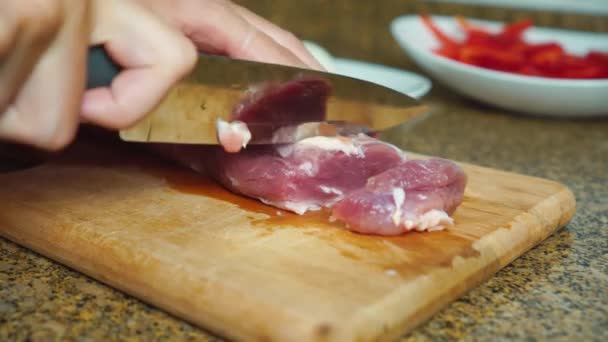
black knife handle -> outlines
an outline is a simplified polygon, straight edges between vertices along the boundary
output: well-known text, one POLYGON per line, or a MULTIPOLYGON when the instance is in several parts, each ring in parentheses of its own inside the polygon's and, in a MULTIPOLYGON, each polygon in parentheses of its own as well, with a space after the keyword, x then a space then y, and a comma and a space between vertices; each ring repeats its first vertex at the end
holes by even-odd
POLYGON ((109 86, 116 75, 118 75, 122 69, 118 64, 114 62, 101 45, 89 47, 87 65, 87 83, 86 85, 87 89, 109 86))

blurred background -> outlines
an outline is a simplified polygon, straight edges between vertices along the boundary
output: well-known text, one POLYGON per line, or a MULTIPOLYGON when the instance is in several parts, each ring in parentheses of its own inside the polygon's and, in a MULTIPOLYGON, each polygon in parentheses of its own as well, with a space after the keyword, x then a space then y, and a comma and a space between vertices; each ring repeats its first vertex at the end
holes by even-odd
POLYGON ((235 2, 251 9, 266 18, 295 33, 299 38, 316 42, 328 49, 332 55, 364 60, 412 70, 416 70, 415 66, 409 61, 390 34, 389 27, 391 20, 400 15, 406 14, 429 13, 437 15, 461 15, 482 19, 509 21, 517 18, 526 17, 533 19, 536 25, 596 32, 608 32, 608 0, 380 0, 376 1, 354 0, 315 0, 297 1, 255 0, 235 0, 235 2))

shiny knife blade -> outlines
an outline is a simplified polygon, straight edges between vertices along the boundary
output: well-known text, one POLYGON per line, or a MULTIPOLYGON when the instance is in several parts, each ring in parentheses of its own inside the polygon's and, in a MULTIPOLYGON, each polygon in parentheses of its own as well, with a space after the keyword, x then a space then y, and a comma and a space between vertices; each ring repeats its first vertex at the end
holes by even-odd
MULTIPOLYGON (((245 93, 257 85, 267 82, 286 82, 296 78, 310 76, 324 79, 330 83, 332 92, 327 102, 325 122, 299 123, 285 128, 280 132, 274 132, 279 128, 275 122, 247 124, 253 136, 249 144, 288 143, 316 135, 342 135, 346 132, 372 134, 391 128, 413 119, 426 112, 428 107, 408 96, 386 87, 346 76, 274 64, 237 60, 221 56, 200 55, 194 70, 173 87, 157 107, 132 127, 120 131, 121 140, 138 142, 205 144, 219 144, 215 125, 219 119, 230 122, 233 111, 241 102, 245 93)), ((120 69, 108 56, 102 47, 92 47, 89 52, 88 79, 87 88, 109 85, 120 69)))

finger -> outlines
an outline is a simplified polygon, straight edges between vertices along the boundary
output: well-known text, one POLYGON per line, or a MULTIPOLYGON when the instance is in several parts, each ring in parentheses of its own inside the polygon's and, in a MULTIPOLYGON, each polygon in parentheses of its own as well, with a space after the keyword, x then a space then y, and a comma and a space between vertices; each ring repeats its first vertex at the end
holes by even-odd
POLYGON ((232 32, 233 36, 228 39, 232 39, 227 43, 233 46, 227 50, 230 56, 243 59, 268 63, 273 63, 305 68, 307 65, 289 50, 278 44, 269 36, 248 23, 247 24, 247 31, 237 32, 236 30, 232 32))
POLYGON ((24 6, 17 0, 8 0, 0 6, 0 90, 0 112, 4 111, 13 100, 27 78, 43 51, 47 49, 60 27, 60 15, 56 1, 36 1, 38 6, 24 6))
MULTIPOLYGON (((84 89, 85 79, 84 73, 86 49, 89 27, 87 2, 69 2, 69 11, 64 7, 62 13, 70 13, 64 17, 64 23, 55 39, 37 62, 14 101, 0 118, 0 137, 14 141, 50 150, 56 150, 65 146, 73 139, 78 123, 79 103, 84 89)), ((61 6, 68 6, 67 2, 62 2, 61 6)))
POLYGON ((274 41, 271 37, 261 31, 241 17, 227 1, 211 1, 207 2, 192 2, 188 8, 179 9, 184 32, 202 51, 225 54, 235 58, 272 63, 302 67, 306 67, 305 63, 296 56, 293 52, 274 41))
POLYGON ((324 69, 320 63, 310 54, 301 41, 292 33, 281 28, 241 6, 233 4, 234 9, 249 23, 270 37, 278 43, 286 48, 294 54, 309 67, 318 70, 324 71, 324 69))
POLYGON ((191 70, 196 60, 196 50, 190 41, 180 32, 172 28, 141 7, 129 2, 111 0, 100 2, 96 12, 96 28, 93 33, 93 44, 103 43, 109 55, 125 69, 113 80, 110 87, 97 88, 87 91, 84 96, 81 113, 83 120, 113 129, 120 129, 128 127, 136 122, 155 107, 169 90, 171 86, 191 70))

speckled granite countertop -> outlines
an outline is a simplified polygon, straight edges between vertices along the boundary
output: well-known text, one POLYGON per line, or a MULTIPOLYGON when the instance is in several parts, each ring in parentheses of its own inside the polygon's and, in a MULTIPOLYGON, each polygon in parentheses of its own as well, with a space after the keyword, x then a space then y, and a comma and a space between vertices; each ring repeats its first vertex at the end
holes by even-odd
MULTIPOLYGON (((569 225, 503 269, 494 277, 438 313, 435 317, 405 337, 404 341, 431 340, 472 340, 493 341, 497 339, 530 340, 608 341, 608 120, 598 119, 576 121, 533 118, 493 109, 459 97, 435 84, 432 93, 424 99, 437 107, 434 115, 410 132, 396 131, 387 135, 387 139, 408 150, 551 179, 564 183, 574 191, 577 199, 577 213, 569 225)), ((124 339, 145 340, 219 340, 204 331, 8 241, 0 238, 0 341, 73 339, 80 340, 124 339)), ((377 41, 369 41, 362 35, 358 51, 351 50, 356 41, 325 35, 322 27, 305 29, 289 17, 276 14, 272 19, 303 35, 331 44, 334 40, 345 43, 334 45, 342 52, 351 51, 353 57, 375 59, 379 62, 410 68, 396 47, 383 36, 377 41), (386 54, 372 54, 371 50, 387 46, 386 54)), ((327 1, 315 0, 301 6, 341 6, 352 12, 367 2, 327 1)), ((278 9, 273 1, 259 1, 259 11, 264 12, 266 7, 286 11, 288 6, 282 4, 278 9)), ((391 15, 395 11, 388 8, 385 15, 391 15)), ((375 17, 382 17, 381 13, 375 12, 375 17)))

